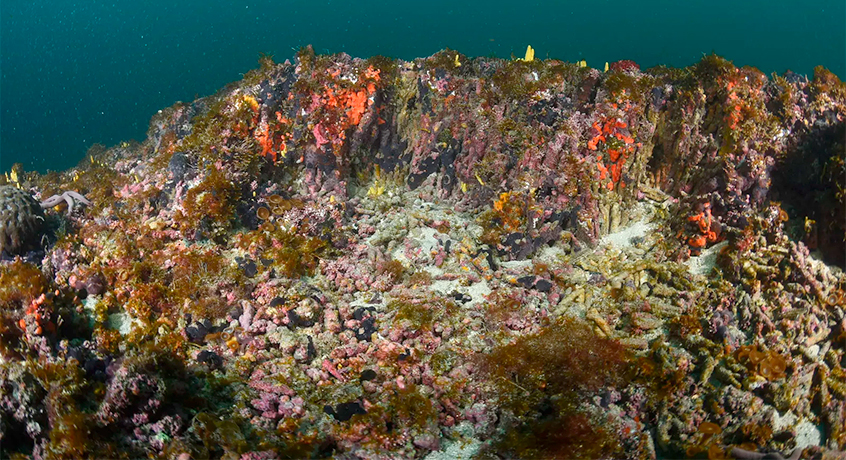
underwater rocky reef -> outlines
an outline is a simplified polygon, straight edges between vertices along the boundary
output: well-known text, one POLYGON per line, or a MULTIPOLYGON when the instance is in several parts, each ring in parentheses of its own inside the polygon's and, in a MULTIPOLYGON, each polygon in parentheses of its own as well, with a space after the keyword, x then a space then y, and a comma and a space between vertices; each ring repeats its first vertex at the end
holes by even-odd
POLYGON ((846 85, 821 66, 810 78, 789 72, 770 76, 710 54, 691 67, 641 69, 631 60, 607 64, 603 70, 557 60, 472 58, 449 49, 414 61, 316 54, 307 46, 289 63, 262 56, 260 67, 213 95, 164 109, 152 118, 145 142, 93 147, 77 168, 42 175, 14 167, 0 181, 0 458, 219 458, 248 460, 302 458, 616 458, 844 458, 846 436, 846 85))

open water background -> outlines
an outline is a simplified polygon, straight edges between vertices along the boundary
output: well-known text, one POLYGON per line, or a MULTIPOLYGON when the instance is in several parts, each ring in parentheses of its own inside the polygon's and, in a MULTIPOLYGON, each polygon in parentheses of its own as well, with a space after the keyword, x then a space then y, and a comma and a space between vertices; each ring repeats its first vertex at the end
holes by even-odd
POLYGON ((602 69, 605 62, 631 58, 645 68, 660 64, 679 67, 696 63, 703 54, 715 52, 741 65, 751 65, 767 73, 789 70, 810 75, 815 65, 824 65, 843 79, 846 74, 846 3, 842 0, 713 0, 635 2, 628 0, 554 1, 375 1, 187 0, 3 0, 0 4, 0 173, 19 161, 28 170, 62 170, 77 164, 94 142, 110 146, 127 139, 143 140, 149 119, 157 110, 212 93, 256 66, 260 53, 273 54, 277 63, 293 56, 298 47, 311 43, 318 53, 345 52, 362 58, 377 54, 406 59, 428 56, 447 46, 470 56, 522 56, 528 43, 536 49, 536 58, 550 57, 570 61, 585 59, 590 66, 602 69))

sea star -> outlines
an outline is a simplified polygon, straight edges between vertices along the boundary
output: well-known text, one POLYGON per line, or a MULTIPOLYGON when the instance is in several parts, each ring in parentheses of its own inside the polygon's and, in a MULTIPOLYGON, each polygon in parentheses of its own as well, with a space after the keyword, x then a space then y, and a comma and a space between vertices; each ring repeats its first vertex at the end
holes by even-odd
POLYGON ((747 450, 735 447, 730 450, 732 455, 739 459, 750 460, 798 460, 803 450, 804 449, 798 448, 794 449, 793 453, 789 457, 785 458, 781 453, 777 452, 761 453, 747 450))
POLYGON ((50 208, 59 204, 64 201, 68 204, 67 215, 70 216, 73 212, 76 201, 88 206, 93 204, 81 194, 74 191, 66 191, 59 195, 54 195, 39 203, 43 209, 50 208))

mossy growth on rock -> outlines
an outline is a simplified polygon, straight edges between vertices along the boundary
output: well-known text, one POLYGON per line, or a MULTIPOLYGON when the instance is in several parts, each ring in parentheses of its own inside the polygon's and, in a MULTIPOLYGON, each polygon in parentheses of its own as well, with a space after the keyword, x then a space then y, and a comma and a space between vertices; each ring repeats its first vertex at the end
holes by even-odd
POLYGON ((176 255, 173 259, 175 264, 169 276, 169 296, 175 305, 184 305, 188 310, 181 313, 191 313, 199 318, 217 318, 224 315, 228 306, 218 290, 224 287, 240 292, 237 286, 244 281, 236 266, 218 252, 209 248, 196 247, 176 255))
POLYGON ((691 379, 685 371, 678 366, 677 350, 664 342, 654 340, 647 354, 639 357, 631 363, 634 371, 634 379, 637 383, 645 386, 648 395, 647 404, 651 407, 657 407, 668 398, 681 391, 687 385, 691 383, 691 379))
POLYGON ((436 323, 445 321, 445 319, 457 313, 458 307, 454 301, 450 299, 435 297, 419 298, 401 297, 388 302, 388 311, 396 311, 395 320, 399 322, 407 322, 409 329, 414 330, 431 331, 436 323))
POLYGON ((461 72, 463 64, 467 62, 467 57, 456 51, 449 48, 446 48, 423 60, 427 67, 443 70, 450 74, 461 72))
POLYGON ((532 238, 537 235, 532 233, 529 221, 539 222, 544 212, 536 203, 532 194, 519 191, 501 193, 498 199, 494 200, 491 209, 482 213, 477 219, 478 224, 482 227, 483 231, 480 241, 502 252, 509 246, 508 240, 523 239, 524 234, 532 238))
POLYGON ((260 106, 256 98, 247 90, 228 87, 207 99, 201 107, 202 113, 193 118, 191 132, 181 140, 177 140, 170 134, 166 134, 162 141, 161 153, 156 159, 155 163, 161 166, 165 161, 169 161, 175 151, 183 152, 200 168, 214 168, 216 163, 221 162, 236 174, 257 175, 263 160, 259 154, 261 150, 254 136, 254 131, 258 124, 260 106))
POLYGON ((575 412, 553 412, 540 420, 525 423, 505 433, 500 439, 481 450, 477 458, 485 459, 508 458, 557 458, 578 459, 621 458, 625 455, 617 437, 600 424, 591 420, 587 414, 575 412))
POLYGON ((222 420, 206 412, 200 412, 194 418, 191 424, 193 431, 202 441, 209 454, 216 456, 223 455, 223 458, 239 458, 240 454, 247 450, 247 443, 243 432, 239 424, 232 420, 222 420))
POLYGON ((386 445, 399 445, 402 441, 403 434, 409 431, 416 432, 432 432, 438 424, 438 405, 432 396, 421 391, 423 387, 407 382, 403 388, 397 388, 387 391, 381 400, 368 409, 365 413, 353 415, 350 421, 350 432, 367 432, 368 436, 362 441, 363 445, 381 449, 386 445))
POLYGON ((258 85, 263 81, 268 79, 273 70, 277 68, 277 65, 272 54, 261 53, 258 60, 259 67, 257 69, 253 69, 249 71, 244 75, 243 82, 246 85, 258 85))
POLYGON ((846 85, 832 72, 822 66, 816 66, 814 69, 814 75, 811 86, 816 96, 827 92, 829 100, 841 100, 846 98, 846 85))
POLYGON ((526 414, 538 410, 544 403, 554 399, 563 407, 576 402, 581 396, 608 387, 619 387, 625 385, 632 376, 630 366, 631 355, 619 342, 596 335, 588 324, 580 320, 569 318, 554 322, 537 333, 520 337, 511 343, 499 346, 489 353, 479 358, 479 364, 488 375, 499 404, 517 414, 526 414))
POLYGON ((390 279, 391 284, 397 284, 401 282, 406 272, 406 269, 402 262, 394 259, 388 259, 377 264, 377 272, 380 276, 385 275, 390 279))
POLYGON ((33 264, 24 262, 20 259, 16 259, 12 263, 0 265, 0 310, 19 307, 23 303, 29 302, 45 292, 48 284, 47 280, 39 269, 33 264))
POLYGON ((240 194, 238 188, 220 171, 214 167, 210 167, 205 179, 196 186, 187 191, 183 203, 184 211, 178 213, 177 218, 180 224, 180 228, 189 235, 199 232, 203 236, 208 236, 212 238, 222 236, 231 228, 234 222, 236 202, 240 194))
POLYGON ((647 101, 651 91, 656 85, 659 80, 647 74, 643 74, 636 76, 629 73, 617 71, 612 71, 605 80, 605 87, 612 96, 618 102, 625 100, 630 100, 635 103, 642 104, 647 101))
POLYGON ((703 56, 699 63, 694 66, 694 72, 699 76, 705 78, 715 78, 731 76, 737 69, 732 62, 716 54, 713 53, 708 55, 703 56))
POLYGON ((46 449, 47 456, 51 458, 79 458, 91 453, 93 447, 89 443, 90 432, 94 425, 91 414, 81 411, 78 403, 83 397, 83 391, 86 387, 81 368, 75 361, 67 362, 39 362, 35 360, 27 360, 23 366, 43 390, 45 395, 44 404, 50 427, 46 449))
POLYGON ((398 61, 391 58, 379 55, 369 57, 365 62, 365 68, 370 67, 379 70, 381 80, 390 83, 398 79, 400 75, 398 65, 398 61))
POLYGON ((485 312, 484 319, 486 329, 492 334, 510 334, 507 324, 508 320, 524 314, 523 307, 518 291, 514 291, 505 289, 498 289, 489 295, 485 304, 485 312))
POLYGON ((501 66, 491 78, 492 85, 498 90, 498 95, 507 101, 519 101, 524 100, 532 95, 536 92, 547 88, 551 82, 548 80, 544 81, 538 73, 544 69, 544 64, 541 60, 529 61, 516 60, 514 61, 503 61, 501 66))
POLYGON ((480 370, 486 374, 493 393, 491 401, 502 410, 509 412, 519 420, 493 446, 493 452, 507 452, 519 458, 597 458, 612 455, 620 448, 614 435, 605 431, 578 408, 580 401, 605 388, 623 388, 633 376, 630 367, 631 354, 618 342, 597 336, 588 324, 568 317, 551 324, 535 334, 524 336, 479 357, 480 370))
POLYGON ((262 267, 272 268, 279 277, 294 278, 313 275, 321 258, 330 255, 330 246, 326 239, 315 236, 303 235, 295 226, 291 228, 264 222, 258 230, 237 234, 234 238, 235 246, 249 252, 257 258, 263 261, 262 267))

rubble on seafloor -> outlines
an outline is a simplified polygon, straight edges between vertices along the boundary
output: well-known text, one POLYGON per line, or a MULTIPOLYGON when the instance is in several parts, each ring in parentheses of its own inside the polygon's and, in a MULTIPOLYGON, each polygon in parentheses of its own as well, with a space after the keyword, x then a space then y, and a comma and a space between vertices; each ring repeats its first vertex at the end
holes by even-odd
POLYGON ((25 207, 9 207, 0 270, 0 456, 46 458, 218 458, 251 460, 281 458, 843 458, 846 445, 845 159, 846 85, 822 67, 810 78, 790 73, 770 76, 711 55, 690 67, 641 69, 631 61, 612 63, 606 72, 556 60, 472 58, 450 50, 412 61, 315 55, 307 46, 292 63, 262 58, 260 67, 212 96, 172 106, 153 117, 145 142, 93 148, 76 169, 41 175, 15 169, 0 182, 40 198, 71 190, 92 204, 84 208, 48 210, 39 226, 17 225, 35 219, 25 207))

